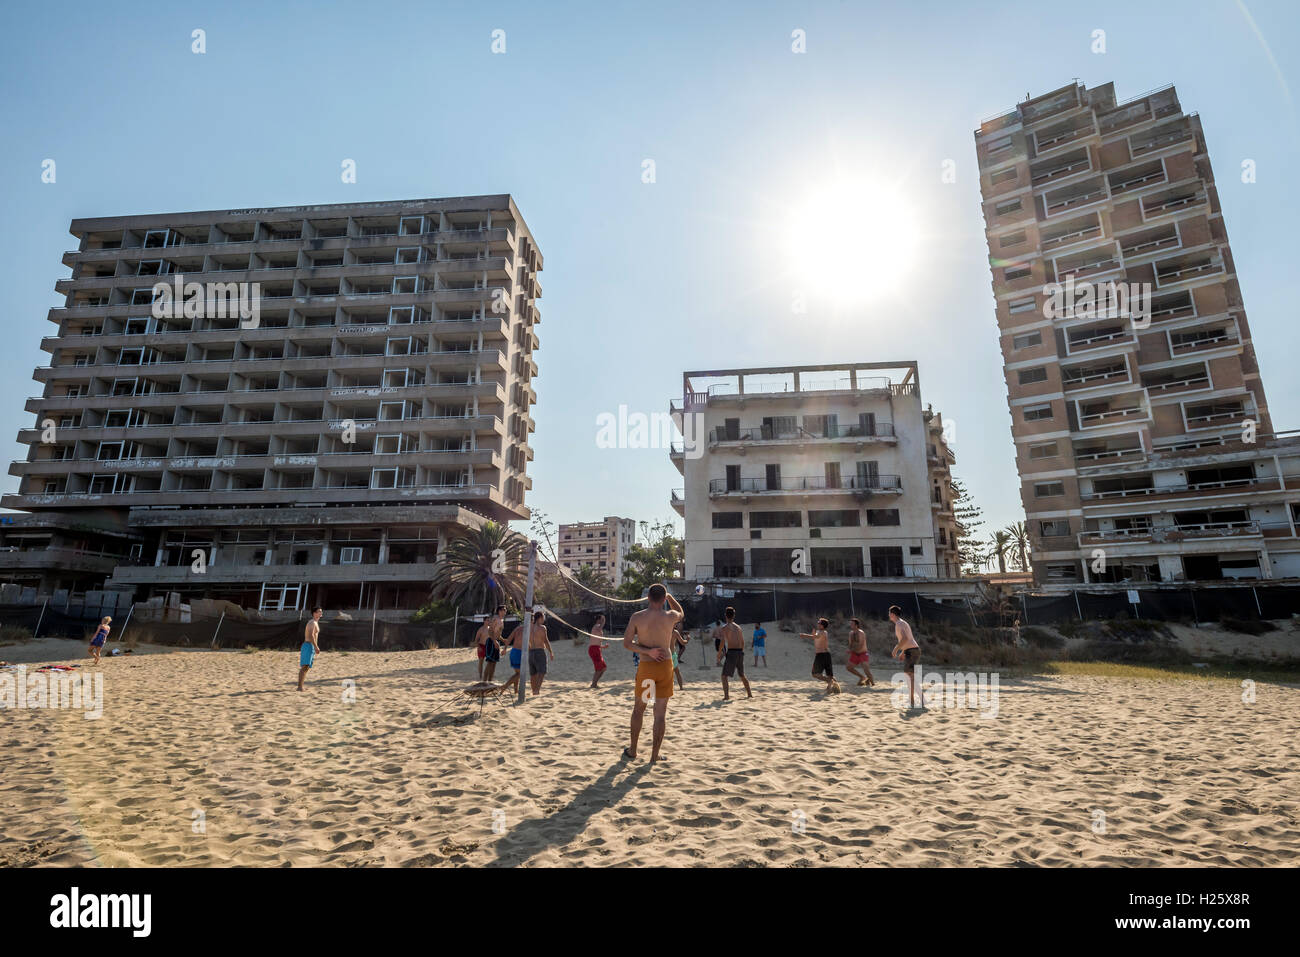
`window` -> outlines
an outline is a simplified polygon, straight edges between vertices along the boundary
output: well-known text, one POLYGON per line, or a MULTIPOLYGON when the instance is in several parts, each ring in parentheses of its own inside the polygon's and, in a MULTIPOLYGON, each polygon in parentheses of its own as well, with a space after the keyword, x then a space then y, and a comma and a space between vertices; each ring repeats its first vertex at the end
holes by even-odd
POLYGON ((412 294, 417 292, 417 277, 395 277, 393 281, 392 290, 392 294, 412 294))
POLYGON ((986 147, 986 152, 990 155, 1002 152, 1012 147, 1013 140, 1011 135, 1006 135, 997 139, 989 141, 986 147))
POLYGON ((712 514, 712 527, 715 529, 737 529, 743 527, 743 512, 717 512, 712 514))
POLYGON ((401 435, 381 435, 376 437, 374 449, 376 454, 398 454, 401 450, 401 435))
POLYGON ((909 547, 909 555, 914 556, 919 556, 923 555, 923 547, 914 545, 909 547))
POLYGON ((1035 367, 1033 368, 1018 370, 1018 381, 1020 385, 1036 383, 1046 381, 1048 377, 1046 367, 1035 367))
POLYGON ((1041 404, 1022 407, 1022 417, 1024 421, 1033 421, 1051 419, 1054 417, 1053 411, 1050 403, 1041 404))
POLYGON ((1031 460, 1055 457, 1058 453, 1058 447, 1056 442, 1048 442, 1046 443, 1037 443, 1029 446, 1029 457, 1031 460))
POLYGON ((1022 208, 1022 201, 1017 197, 1016 199, 1008 200, 997 204, 994 209, 997 216, 1003 216, 1018 211, 1022 208))
POLYGON ((808 510, 808 525, 813 530, 830 527, 859 527, 861 523, 861 515, 857 509, 848 509, 844 510, 808 510))
POLYGON ((1034 488, 1034 495, 1039 498, 1059 496, 1064 494, 1064 488, 1063 483, 1059 481, 1049 482, 1035 483, 1034 488))
POLYGON ((902 577, 904 574, 902 550, 901 546, 870 547, 871 569, 871 577, 902 577))
POLYGON ((900 526, 899 509, 866 509, 868 526, 900 526))
POLYGON ((404 247, 396 250, 395 261, 396 264, 414 264, 420 262, 420 253, 421 251, 419 247, 404 247))
POLYGON ((1027 239, 1025 230, 1020 230, 1001 237, 1000 242, 1001 247, 1005 248, 1019 245, 1027 239))
POLYGON ((361 564, 363 551, 361 547, 351 547, 344 547, 340 549, 340 564, 361 564))
POLYGON ((1018 335, 1013 338, 1012 345, 1014 351, 1039 345, 1042 343, 1041 331, 1035 330, 1035 331, 1018 335))
POLYGON ((749 513, 749 525, 751 529, 802 527, 802 515, 799 510, 792 511, 775 511, 753 512, 749 513))
POLYGON ((1021 313, 1035 310, 1036 304, 1034 297, 1011 301, 1008 308, 1011 314, 1021 313))
POLYGON ((1043 537, 1061 537, 1070 535, 1070 525, 1068 520, 1062 519, 1046 520, 1040 521, 1040 535, 1043 537))
MULTIPOLYGON (((990 175, 990 183, 993 185, 1000 185, 1004 183, 1014 181, 1018 175, 1018 171, 1014 166, 990 175)), ((1002 245, 1007 245, 1005 239, 1002 245)))
POLYGON ((714 577, 738 577, 745 575, 744 562, 744 549, 735 548, 727 549, 714 549, 712 573, 714 577))
POLYGON ((1029 277, 1031 274, 1031 268, 1026 264, 1018 264, 1016 265, 1007 267, 1004 271, 1004 280, 1010 282, 1029 277))

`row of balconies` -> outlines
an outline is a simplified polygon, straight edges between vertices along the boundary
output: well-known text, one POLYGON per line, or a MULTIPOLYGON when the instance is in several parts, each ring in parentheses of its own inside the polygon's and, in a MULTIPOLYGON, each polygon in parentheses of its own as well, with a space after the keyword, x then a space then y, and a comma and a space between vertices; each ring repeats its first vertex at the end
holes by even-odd
POLYGON ((736 494, 798 492, 825 492, 829 493, 858 492, 902 494, 902 478, 897 475, 870 474, 846 476, 836 479, 821 475, 793 477, 770 480, 766 477, 756 478, 742 478, 732 481, 725 479, 711 479, 708 486, 710 496, 736 494))

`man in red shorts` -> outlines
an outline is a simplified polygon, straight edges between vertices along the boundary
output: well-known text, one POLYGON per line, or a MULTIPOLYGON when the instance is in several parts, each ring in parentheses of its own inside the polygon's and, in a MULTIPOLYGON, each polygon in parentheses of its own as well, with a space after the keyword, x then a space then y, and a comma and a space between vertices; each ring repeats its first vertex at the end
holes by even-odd
POLYGON ((860 619, 855 617, 850 619, 851 629, 849 640, 849 662, 847 670, 859 678, 858 685, 875 686, 874 678, 869 667, 870 656, 868 651, 866 634, 861 627, 860 619), (862 670, 857 670, 860 665, 862 670))
POLYGON ((602 613, 598 613, 590 631, 588 651, 594 667, 594 675, 590 688, 596 688, 600 679, 607 668, 603 655, 605 644, 603 630, 606 616, 602 613))

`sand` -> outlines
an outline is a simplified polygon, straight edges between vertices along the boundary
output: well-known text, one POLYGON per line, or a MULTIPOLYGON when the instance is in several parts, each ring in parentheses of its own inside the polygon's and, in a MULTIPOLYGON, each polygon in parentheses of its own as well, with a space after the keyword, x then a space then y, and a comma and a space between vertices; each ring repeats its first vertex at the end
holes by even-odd
MULTIPOLYGON (((769 626, 770 668, 750 669, 756 697, 722 703, 717 668, 702 666, 698 643, 685 653, 686 689, 671 701, 664 764, 648 765, 648 723, 639 761, 620 761, 632 702, 630 657, 615 644, 601 689, 592 692, 587 649, 562 642, 542 695, 521 708, 490 702, 483 714, 454 692, 474 677, 474 660, 466 650, 344 654, 330 651, 326 624, 321 655, 300 695, 294 653, 142 649, 132 657, 104 658, 104 715, 96 721, 66 710, 0 710, 0 865, 464 865, 875 866, 898 865, 1295 865, 1300 847, 1300 688, 1260 679, 1248 705, 1238 681, 1001 675, 996 718, 966 707, 906 712, 891 703, 891 663, 873 654, 878 686, 826 697, 811 679, 808 645, 769 626), (355 701, 345 700, 345 680, 355 682, 355 701)), ((80 660, 81 643, 42 640, 0 648, 0 659, 17 662, 80 660)))

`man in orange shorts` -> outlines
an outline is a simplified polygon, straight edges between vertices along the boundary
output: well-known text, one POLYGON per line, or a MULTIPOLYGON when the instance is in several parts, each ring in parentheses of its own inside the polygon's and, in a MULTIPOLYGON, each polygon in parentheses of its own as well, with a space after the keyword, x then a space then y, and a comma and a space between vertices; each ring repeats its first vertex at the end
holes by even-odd
POLYGON ((639 659, 634 686, 635 700, 631 722, 630 746, 624 749, 623 756, 632 760, 637 757, 637 746, 646 706, 653 703, 652 763, 658 760, 666 728, 666 714, 668 702, 674 691, 672 652, 675 626, 683 619, 683 611, 679 603, 667 591, 663 584, 655 583, 648 590, 648 608, 637 612, 631 616, 624 634, 624 647, 636 653, 639 659))

